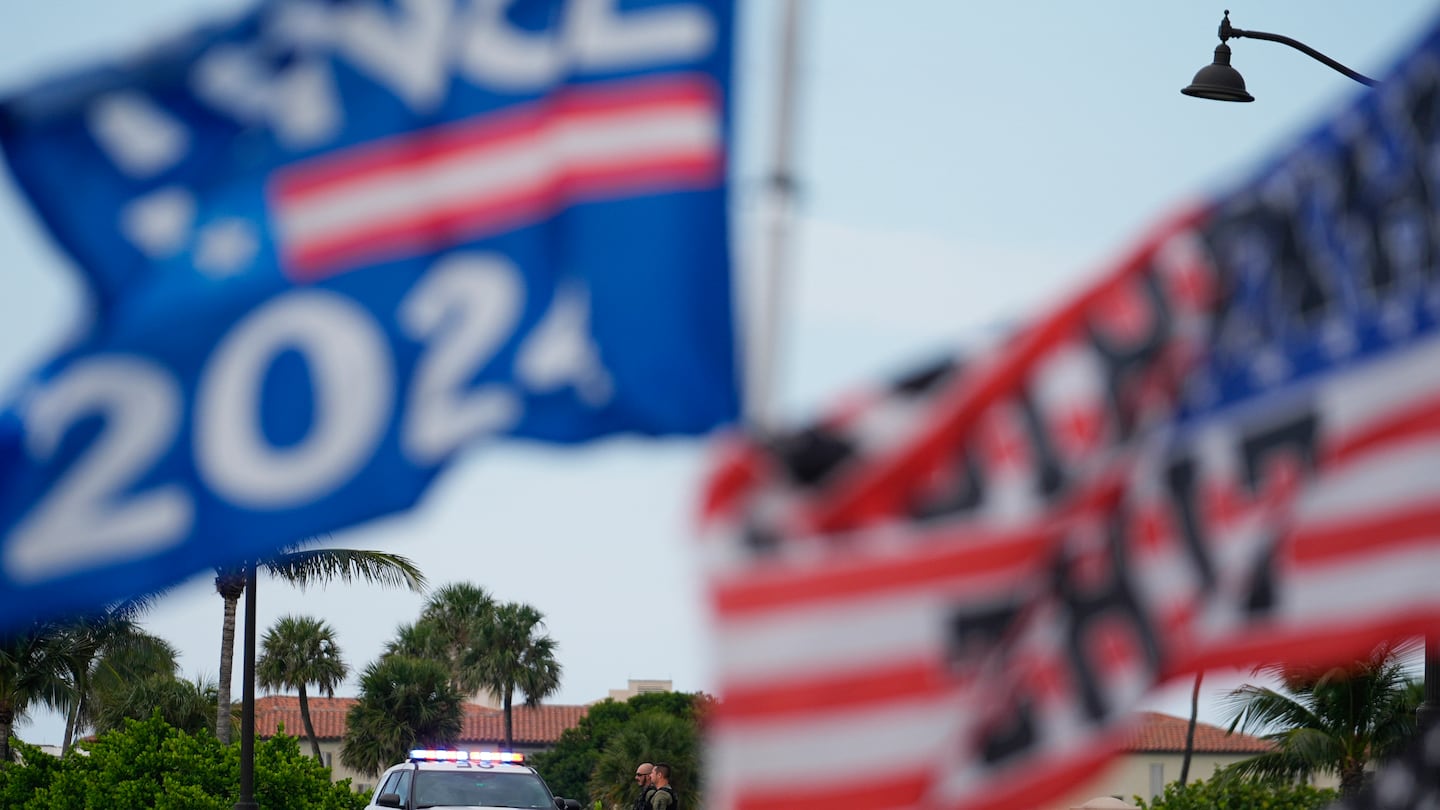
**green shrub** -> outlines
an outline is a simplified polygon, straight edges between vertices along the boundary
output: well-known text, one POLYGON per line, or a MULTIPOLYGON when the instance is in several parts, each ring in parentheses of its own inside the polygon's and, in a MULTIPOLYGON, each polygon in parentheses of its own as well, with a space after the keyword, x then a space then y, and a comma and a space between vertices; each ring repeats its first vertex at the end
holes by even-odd
MULTIPOLYGON (((22 810, 88 810, 92 808, 155 808, 159 810, 231 810, 239 795, 239 745, 222 745, 207 730, 193 736, 168 725, 157 713, 145 721, 127 720, 122 728, 107 733, 62 758, 53 758, 27 746, 22 746, 26 764, 0 767, 0 806, 22 810)), ((296 738, 281 735, 258 743, 255 749, 255 798, 265 810, 362 810, 367 798, 351 790, 348 780, 332 784, 327 769, 312 758, 301 755, 296 738)))
POLYGON ((1136 796, 1136 803, 1141 810, 1320 810, 1335 800, 1339 794, 1333 789, 1321 789, 1306 785, 1281 785, 1231 780, 1196 781, 1183 788, 1178 781, 1168 784, 1163 793, 1150 802, 1136 796))
POLYGON ((353 791, 349 778, 333 784, 330 780, 330 771, 312 756, 301 751, 299 738, 281 734, 257 744, 255 751, 255 793, 258 806, 267 810, 285 808, 327 810, 362 810, 368 803, 368 796, 353 791))
POLYGON ((0 763, 0 808, 20 808, 39 790, 50 784, 61 767, 61 759, 44 752, 39 748, 12 738, 11 742, 12 750, 19 756, 19 761, 12 763, 0 763))

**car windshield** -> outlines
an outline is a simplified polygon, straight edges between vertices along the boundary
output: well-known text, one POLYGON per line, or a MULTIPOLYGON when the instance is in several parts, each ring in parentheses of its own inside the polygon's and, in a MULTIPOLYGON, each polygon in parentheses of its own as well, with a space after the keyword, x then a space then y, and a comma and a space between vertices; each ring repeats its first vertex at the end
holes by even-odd
POLYGON ((414 800, 416 809, 440 806, 467 807, 481 806, 554 810, 553 799, 541 780, 533 774, 519 773, 499 773, 482 769, 466 769, 451 771, 420 771, 415 775, 414 800))

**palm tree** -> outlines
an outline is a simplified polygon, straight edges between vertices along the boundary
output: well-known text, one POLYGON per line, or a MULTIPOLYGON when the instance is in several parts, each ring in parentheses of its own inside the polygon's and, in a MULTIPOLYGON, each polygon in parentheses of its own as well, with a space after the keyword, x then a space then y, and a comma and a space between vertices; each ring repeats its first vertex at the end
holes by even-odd
POLYGON ((346 733, 342 744, 341 761, 351 769, 374 776, 391 765, 404 759, 409 750, 417 746, 452 746, 463 728, 463 696, 450 685, 450 673, 443 663, 435 660, 398 655, 386 655, 366 668, 361 677, 359 701, 347 712, 346 733))
MULTIPOLYGON (((413 563, 403 556, 374 551, 342 549, 303 549, 312 539, 282 547, 276 554, 258 561, 257 566, 301 589, 313 583, 325 584, 337 579, 347 584, 359 580, 386 586, 404 586, 417 593, 425 588, 425 577, 413 563)), ((244 591, 248 568, 244 563, 226 567, 216 567, 215 586, 224 601, 221 656, 216 711, 216 734, 222 743, 229 743, 231 710, 230 683, 232 679, 235 625, 238 601, 244 591)))
POLYGON ((1322 773, 1338 774, 1342 795, 1354 795, 1363 786, 1366 764, 1400 753, 1416 732, 1416 710, 1421 698, 1421 686, 1406 675, 1402 659, 1414 651, 1415 642, 1402 644, 1382 643, 1362 659, 1340 668, 1273 665, 1256 670, 1279 679, 1282 689, 1245 685, 1229 695, 1230 730, 1269 731, 1261 735, 1275 744, 1275 750, 1236 763, 1220 771, 1225 777, 1291 781, 1322 773))
POLYGON ((47 623, 33 623, 0 636, 0 763, 10 762, 12 758, 10 742, 15 721, 24 718, 34 702, 51 699, 68 689, 65 664, 55 625, 47 623))
POLYGON ((68 752, 79 730, 93 725, 95 705, 100 696, 97 680, 104 682, 124 681, 156 674, 173 677, 176 667, 177 652, 168 642, 143 630, 136 619, 152 602, 151 596, 109 605, 92 615, 78 617, 56 625, 56 640, 62 652, 61 659, 67 671, 68 688, 50 702, 67 716, 61 752, 68 752))
POLYGON ((192 735, 212 730, 215 718, 213 709, 218 691, 217 683, 200 680, 188 681, 165 675, 153 675, 128 682, 99 707, 94 722, 96 732, 101 734, 124 726, 127 720, 146 720, 157 710, 165 722, 171 726, 192 735))
POLYGON ((256 671, 259 682, 266 690, 293 689, 297 690, 302 723, 316 759, 324 761, 309 711, 307 685, 314 684, 318 692, 328 697, 334 697, 334 690, 347 676, 349 670, 343 660, 332 628, 324 621, 308 617, 284 616, 264 636, 256 671))
POLYGON ((117 646, 106 650, 96 664, 91 676, 91 699, 85 722, 93 724, 93 720, 103 709, 106 704, 117 700, 137 681, 151 678, 174 679, 178 672, 178 653, 173 646, 164 640, 152 637, 154 643, 117 646))
POLYGON ((474 649, 482 645, 489 629, 494 624, 495 601, 483 587, 469 583, 452 583, 435 590, 427 600, 419 618, 414 624, 400 626, 396 638, 386 645, 385 653, 427 658, 440 661, 449 668, 451 685, 463 694, 472 695, 482 687, 480 673, 472 666, 467 668, 464 663, 474 649))
POLYGON ((559 689, 562 668, 556 657, 556 642, 549 635, 540 635, 540 629, 544 627, 543 614, 529 604, 507 603, 494 608, 492 621, 487 629, 481 646, 472 649, 463 662, 465 668, 475 670, 480 686, 490 690, 501 699, 504 714, 505 750, 513 750, 513 697, 517 690, 524 694, 526 706, 535 706, 559 689))

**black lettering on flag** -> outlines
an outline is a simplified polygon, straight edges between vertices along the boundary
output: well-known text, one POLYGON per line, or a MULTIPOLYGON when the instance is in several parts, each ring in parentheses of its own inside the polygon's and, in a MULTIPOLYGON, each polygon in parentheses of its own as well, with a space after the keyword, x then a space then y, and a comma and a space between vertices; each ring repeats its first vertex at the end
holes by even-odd
POLYGON ((1266 189, 1249 192, 1226 206, 1205 232, 1222 273, 1222 305, 1216 313, 1215 333, 1227 359, 1244 366, 1257 350, 1276 345, 1283 334, 1310 333, 1330 310, 1332 295, 1321 274, 1325 263, 1306 252, 1292 186, 1302 179, 1291 173, 1269 180, 1266 189))
POLYGON ((773 554, 778 550, 780 543, 780 538, 775 530, 763 527, 752 521, 743 529, 742 540, 743 544, 751 551, 757 554, 773 554))
POLYGON ((1417 64, 1404 78, 1402 102, 1382 105, 1391 129, 1399 133, 1396 137, 1405 150, 1408 173, 1413 183, 1411 213, 1420 229, 1409 237, 1417 241, 1416 247, 1424 253, 1416 257, 1419 283, 1426 287, 1436 284, 1436 257, 1440 255, 1440 228, 1427 226, 1436 213, 1435 206, 1437 198, 1435 187, 1440 180, 1433 175, 1440 170, 1440 163, 1431 157, 1437 137, 1440 133, 1440 64, 1432 57, 1417 64))
POLYGON ((1221 368, 1246 362, 1251 353, 1274 341, 1276 328, 1271 319, 1266 317, 1262 300, 1265 294, 1263 283, 1268 267, 1268 253, 1262 230, 1244 215, 1254 203, 1248 196, 1228 205, 1203 231, 1203 238, 1211 255, 1216 257, 1218 296, 1207 342, 1211 348, 1211 362, 1221 368))
POLYGON ((1189 560, 1193 565, 1201 583, 1203 593, 1208 594, 1214 590, 1217 579, 1215 567, 1207 548, 1208 542, 1202 523, 1198 499, 1198 472, 1195 460, 1191 457, 1187 456, 1172 460, 1166 471, 1165 480, 1180 530, 1181 538, 1189 560))
POLYGON ((893 391, 898 394, 917 396, 930 392, 952 378, 963 369, 963 364, 955 358, 943 358, 943 359, 900 378, 893 386, 893 391))
POLYGON ((952 467, 936 472, 936 479, 942 483, 923 491, 911 509, 911 516, 918 520, 927 520, 972 512, 979 508, 984 501, 986 490, 983 467, 976 460, 972 444, 967 443, 953 454, 952 467))
POLYGON ((1272 537, 1267 543, 1263 556, 1257 561, 1250 575, 1245 594, 1245 612, 1252 617, 1262 616, 1272 612, 1278 600, 1278 578, 1276 570, 1278 547, 1278 540, 1272 537))
POLYGON ((1299 463, 1295 471, 1309 475, 1316 469, 1319 432, 1319 419, 1313 408, 1308 407, 1279 422, 1247 435, 1242 439, 1241 448, 1247 485, 1252 495, 1260 494, 1270 467, 1277 460, 1292 458, 1299 463))
POLYGON ((1027 752, 1035 746, 1038 740, 1033 699, 1026 695, 1020 695, 1006 713, 997 715, 999 720, 984 729, 980 747, 982 760, 987 764, 997 764, 1027 752))
POLYGON ((1379 210, 1373 199, 1374 171, 1366 171, 1369 159, 1379 147, 1365 132, 1352 133, 1340 154, 1341 198, 1340 233, 1346 254, 1345 259, 1360 270, 1364 288, 1374 304, 1385 300, 1395 284, 1395 271, 1383 246, 1380 235, 1379 210))
MULTIPOLYGON (((1260 496, 1278 464, 1290 459, 1294 462, 1290 469, 1303 480, 1311 477, 1316 468, 1319 433, 1318 417, 1312 407, 1307 407, 1282 421, 1249 434, 1242 440, 1241 449, 1247 486, 1252 496, 1260 496)), ((1278 582, 1275 569, 1280 536, 1272 534, 1250 575, 1245 606, 1250 615, 1262 615, 1271 611, 1278 600, 1278 582)))
MULTIPOLYGON (((1326 263, 1313 260, 1304 241, 1295 195, 1291 193, 1260 207, 1256 212, 1271 243, 1272 277, 1277 288, 1273 312, 1294 331, 1307 333, 1314 329, 1328 312, 1332 296, 1326 285, 1321 269, 1326 263)), ((1296 178, 1288 177, 1283 182, 1296 182, 1296 178)))
POLYGON ((1101 685, 1107 680, 1106 671, 1119 663, 1105 660, 1105 651, 1097 649, 1093 632, 1111 628, 1122 628, 1137 645, 1152 675, 1159 670, 1161 658, 1160 641, 1135 589, 1125 544, 1126 510, 1118 505, 1107 514, 1107 553, 1103 556, 1109 568, 1097 583, 1079 571, 1079 561, 1071 557, 1059 558, 1054 573, 1054 591, 1059 600, 1066 633, 1066 653, 1087 716, 1094 721, 1106 720, 1116 708, 1108 705, 1101 685))
POLYGON ((812 427, 775 438, 771 442, 772 455, 781 462, 788 473, 791 481, 804 487, 815 487, 827 480, 829 476, 855 454, 852 442, 837 432, 823 427, 812 427))
POLYGON ((1120 439, 1129 438, 1136 425, 1138 405, 1135 399, 1171 334, 1170 313, 1153 272, 1147 272, 1136 279, 1142 286, 1142 301, 1149 310, 1145 315, 1149 328, 1144 334, 1127 341, 1108 335, 1103 326, 1092 322, 1087 325, 1088 340, 1104 364, 1110 406, 1120 439))
POLYGON ((949 636, 948 652, 952 667, 958 670, 969 669, 1000 646, 1001 641, 1008 635, 1020 614, 1020 604, 1014 602, 977 607, 967 607, 957 610, 949 620, 949 636))
POLYGON ((1020 395, 1017 402, 1025 430, 1030 440, 1036 489, 1046 502, 1054 502, 1064 489, 1067 480, 1052 438, 1039 410, 1032 398, 1028 393, 1020 395))

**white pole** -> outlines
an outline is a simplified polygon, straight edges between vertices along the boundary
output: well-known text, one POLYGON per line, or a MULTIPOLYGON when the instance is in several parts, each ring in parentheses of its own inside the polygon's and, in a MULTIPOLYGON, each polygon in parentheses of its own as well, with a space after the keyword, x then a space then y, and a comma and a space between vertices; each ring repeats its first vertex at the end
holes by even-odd
POLYGON ((774 109, 774 136, 766 174, 763 205, 765 240, 757 288, 748 298, 755 314, 751 330, 747 384, 746 421, 752 427, 763 431, 774 426, 777 414, 777 396, 781 333, 788 279, 789 235, 795 201, 795 181, 792 164, 799 20, 803 0, 784 0, 780 35, 779 76, 774 109))

